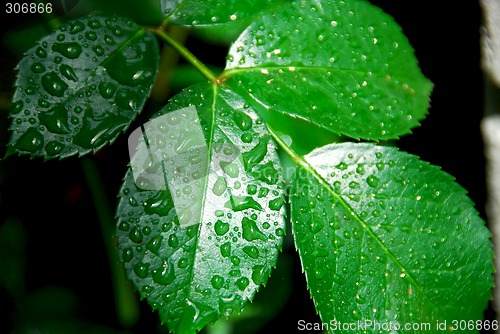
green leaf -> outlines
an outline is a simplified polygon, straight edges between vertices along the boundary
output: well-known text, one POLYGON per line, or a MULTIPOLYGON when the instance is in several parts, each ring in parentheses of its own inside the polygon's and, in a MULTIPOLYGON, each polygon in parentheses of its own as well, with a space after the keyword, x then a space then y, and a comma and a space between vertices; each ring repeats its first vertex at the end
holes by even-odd
MULTIPOLYGON (((144 126, 150 151, 163 155, 160 171, 162 179, 167 179, 164 190, 153 190, 155 178, 142 174, 134 180, 138 169, 128 170, 120 194, 117 235, 120 251, 128 276, 140 292, 171 330, 177 333, 191 333, 216 320, 222 315, 228 316, 234 311, 239 312, 247 301, 251 300, 261 284, 265 284, 273 266, 275 265, 284 234, 284 186, 275 147, 265 126, 254 111, 234 92, 216 85, 204 83, 192 86, 174 97, 160 113, 144 126), (190 129, 186 130, 182 121, 187 117, 186 107, 197 109, 197 119, 188 121, 190 129), (196 123, 203 130, 205 148, 193 134, 190 138, 185 132, 192 133, 196 131, 196 123), (186 155, 177 160, 168 155, 171 146, 186 155), (184 207, 178 199, 184 196, 188 201, 188 207, 184 207), (176 175, 181 179, 182 183, 174 183, 176 175), (188 165, 177 165, 179 161, 188 165), (161 129, 158 134, 153 129, 161 129)), ((132 166, 140 166, 135 159, 141 156, 139 149, 132 160, 132 166)))
POLYGON ((168 17, 172 23, 180 25, 199 26, 223 26, 232 28, 237 27, 241 32, 251 21, 251 19, 264 10, 284 1, 282 0, 247 0, 237 1, 227 0, 223 1, 219 0, 200 0, 196 1, 190 0, 177 0, 173 1, 167 0, 161 0, 161 6, 163 14, 168 17))
POLYGON ((100 17, 96 16, 70 21, 51 34, 39 41, 37 45, 28 51, 18 65, 18 73, 11 112, 12 122, 10 127, 11 135, 7 155, 15 153, 50 159, 58 157, 62 158, 77 154, 82 155, 92 151, 96 151, 112 141, 125 130, 144 105, 155 79, 158 64, 159 52, 155 37, 128 19, 117 17, 100 17))
MULTIPOLYGON (((323 322, 338 321, 346 323, 368 320, 379 323, 429 323, 434 326, 445 321, 452 326, 452 320, 478 320, 487 306, 493 281, 492 247, 489 232, 475 210, 464 189, 454 182, 453 178, 438 168, 394 148, 363 144, 347 143, 322 147, 307 155, 294 176, 291 191, 291 211, 295 240, 314 302, 323 322)), ((379 333, 371 326, 366 333, 379 333)))
POLYGON ((222 77, 231 88, 243 94, 247 92, 254 101, 268 110, 302 118, 336 133, 356 138, 373 139, 394 139, 401 135, 409 133, 427 113, 432 85, 421 73, 411 46, 399 27, 390 16, 363 0, 328 0, 312 1, 287 2, 272 12, 262 15, 246 29, 230 49, 226 69, 222 77))
POLYGON ((277 316, 280 311, 285 307, 293 291, 292 283, 294 258, 285 252, 279 254, 278 262, 276 267, 264 288, 260 290, 253 301, 244 308, 242 312, 238 314, 234 313, 227 319, 221 318, 211 326, 206 327, 206 334, 222 334, 226 333, 251 334, 258 333, 270 321, 277 316))

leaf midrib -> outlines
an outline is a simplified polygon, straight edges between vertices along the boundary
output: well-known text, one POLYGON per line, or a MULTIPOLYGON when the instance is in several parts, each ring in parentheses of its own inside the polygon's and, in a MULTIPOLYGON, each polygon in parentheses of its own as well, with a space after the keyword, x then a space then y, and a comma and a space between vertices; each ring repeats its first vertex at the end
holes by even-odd
POLYGON ((303 168, 316 179, 321 186, 325 187, 332 197, 336 198, 338 201, 347 211, 351 213, 353 218, 374 241, 378 244, 382 251, 386 253, 388 258, 392 260, 406 275, 405 278, 419 290, 420 290, 434 309, 439 309, 427 296, 424 292, 424 288, 419 284, 418 284, 413 276, 411 271, 407 270, 403 265, 385 245, 373 232, 371 228, 367 226, 358 214, 347 202, 341 195, 337 194, 329 183, 306 161, 303 157, 299 156, 289 147, 286 144, 269 125, 267 125, 268 129, 275 140, 278 144, 299 166, 303 168))
MULTIPOLYGON (((208 173, 204 183, 202 186, 204 190, 203 193, 200 219, 204 219, 203 218, 205 211, 208 192, 208 186, 211 164, 212 155, 211 157, 212 150, 213 138, 215 129, 216 111, 216 103, 218 91, 218 85, 211 83, 212 87, 213 100, 211 106, 212 115, 210 125, 210 131, 207 150, 208 150, 207 161, 208 173)), ((193 264, 190 268, 189 277, 190 277, 186 293, 186 299, 189 300, 193 291, 192 287, 193 287, 195 280, 195 270, 196 258, 199 256, 203 256, 202 252, 197 251, 199 246, 199 242, 202 229, 202 222, 200 221, 196 237, 196 250, 193 254, 192 258, 193 260, 193 264)), ((185 310, 187 304, 183 304, 181 309, 185 310)))
POLYGON ((374 71, 365 71, 353 69, 321 66, 298 66, 291 64, 291 65, 261 66, 242 68, 240 67, 225 69, 220 76, 221 80, 226 80, 238 74, 252 72, 261 72, 265 70, 277 71, 281 70, 285 73, 299 71, 317 71, 326 72, 347 73, 355 75, 362 75, 366 76, 370 72, 372 77, 383 78, 389 76, 390 78, 394 78, 401 81, 418 81, 420 78, 412 78, 397 74, 373 72, 374 71), (293 68, 293 70, 289 69, 293 68))

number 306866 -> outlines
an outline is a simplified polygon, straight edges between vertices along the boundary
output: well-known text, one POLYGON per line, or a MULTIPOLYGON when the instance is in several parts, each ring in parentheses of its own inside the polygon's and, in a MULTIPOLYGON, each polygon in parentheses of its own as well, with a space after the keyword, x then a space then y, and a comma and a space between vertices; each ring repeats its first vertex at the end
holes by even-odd
POLYGON ((41 14, 42 13, 52 13, 52 3, 43 4, 45 3, 6 3, 6 14, 18 14, 22 13, 25 14, 29 13, 33 14, 37 13, 41 14))

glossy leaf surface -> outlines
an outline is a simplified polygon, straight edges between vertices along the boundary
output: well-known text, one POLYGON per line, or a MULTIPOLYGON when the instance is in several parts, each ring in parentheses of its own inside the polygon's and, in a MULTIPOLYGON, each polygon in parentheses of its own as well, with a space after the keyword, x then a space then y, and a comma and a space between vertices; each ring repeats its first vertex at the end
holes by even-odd
POLYGON ((242 94, 249 94, 254 102, 272 111, 302 118, 336 133, 356 138, 373 139, 391 139, 407 133, 423 119, 429 106, 429 96, 432 86, 420 71, 411 46, 399 27, 390 16, 363 0, 344 1, 340 0, 323 0, 319 1, 296 1, 284 4, 272 12, 262 15, 246 29, 230 49, 226 69, 222 76, 228 85, 242 94))
POLYGON ((28 51, 17 67, 19 71, 15 85, 16 89, 13 100, 11 131, 8 153, 28 154, 33 157, 62 158, 77 154, 82 155, 99 149, 116 138, 119 134, 123 132, 143 107, 156 76, 159 54, 156 40, 152 34, 148 33, 128 19, 116 17, 99 17, 95 16, 70 21, 51 34, 39 41, 37 45, 28 51))
MULTIPOLYGON (((291 195, 292 226, 296 245, 300 255, 310 291, 323 322, 329 322, 334 319, 343 323, 354 323, 358 320, 370 320, 374 322, 399 324, 447 322, 451 326, 453 320, 481 320, 488 301, 493 281, 492 247, 489 232, 475 210, 464 189, 455 183, 453 178, 438 168, 394 148, 363 144, 347 143, 322 147, 305 156, 305 163, 297 171, 292 182, 291 195)), ((379 333, 372 327, 367 329, 367 333, 379 333)), ((420 333, 419 329, 407 332, 420 333)))
MULTIPOLYGON (((233 91, 210 84, 198 84, 176 95, 156 117, 167 115, 190 106, 195 106, 209 151, 207 170, 196 175, 192 167, 188 168, 185 177, 187 181, 194 180, 189 186, 180 185, 171 190, 142 190, 140 178, 136 184, 131 169, 127 174, 120 194, 117 235, 122 258, 128 275, 141 294, 160 315, 171 331, 178 333, 190 333, 217 319, 223 315, 228 316, 233 312, 239 312, 247 301, 252 299, 261 284, 265 284, 272 269, 275 265, 284 234, 284 191, 280 167, 274 145, 266 128, 254 111, 250 108, 233 91), (203 194, 199 214, 201 222, 197 224, 180 224, 185 218, 180 216, 173 198, 180 193, 190 194, 200 188, 203 194)), ((178 123, 183 116, 171 119, 171 124, 160 124, 157 128, 182 130, 178 123)), ((169 146, 167 137, 157 136, 155 145, 161 142, 169 146)), ((192 165, 203 152, 198 152, 195 156, 189 157, 188 166, 192 165)), ((182 141, 172 144, 184 148, 190 144, 182 141)))
POLYGON ((283 1, 284 0, 244 0, 240 1, 230 0, 200 0, 196 1, 190 0, 177 0, 173 1, 167 0, 160 0, 163 15, 168 17, 172 23, 181 25, 200 26, 228 25, 233 27, 241 22, 248 25, 250 19, 263 10, 283 1))

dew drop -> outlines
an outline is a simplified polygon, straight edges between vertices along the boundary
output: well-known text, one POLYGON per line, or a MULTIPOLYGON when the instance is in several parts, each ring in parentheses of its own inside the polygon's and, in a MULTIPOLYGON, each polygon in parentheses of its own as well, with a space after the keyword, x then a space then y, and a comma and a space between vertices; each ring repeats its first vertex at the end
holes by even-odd
MULTIPOLYGON (((262 165, 262 164, 259 165, 254 168, 254 174, 257 179, 266 183, 269 185, 273 185, 277 183, 279 179, 279 175, 272 161, 268 161, 268 162, 262 165)), ((261 190, 263 189, 262 187, 261 190)), ((260 193, 259 196, 260 198, 260 193)))
POLYGON ((229 275, 233 277, 236 277, 241 275, 241 270, 237 269, 236 269, 229 271, 229 275))
POLYGON ((226 234, 229 230, 229 224, 227 223, 225 223, 220 220, 218 220, 214 225, 214 229, 217 235, 222 236, 226 234))
POLYGON ((226 181, 223 177, 219 176, 214 184, 213 188, 212 190, 215 195, 220 196, 226 191, 227 186, 226 181))
POLYGON ((166 261, 164 261, 162 266, 160 268, 153 270, 153 274, 152 277, 154 282, 163 285, 168 285, 172 283, 175 279, 175 277, 174 266, 170 263, 166 261))
POLYGON ((101 27, 101 25, 99 21, 95 19, 89 21, 88 26, 93 29, 97 29, 101 27))
POLYGON ((140 262, 136 264, 133 269, 135 274, 140 278, 147 278, 150 265, 151 264, 147 263, 140 262))
POLYGON ((175 249, 178 247, 179 243, 178 237, 175 234, 171 234, 169 237, 167 242, 169 246, 175 249))
POLYGON ((258 240, 267 241, 267 238, 258 228, 255 221, 251 220, 246 217, 244 217, 242 221, 242 235, 245 240, 249 241, 258 240))
POLYGON ((45 71, 45 67, 42 63, 36 62, 38 63, 33 63, 31 67, 31 70, 35 73, 40 74, 38 73, 43 73, 45 71))
POLYGON ((236 256, 232 256, 231 258, 231 262, 236 266, 238 266, 240 263, 240 258, 236 256))
POLYGON ((239 111, 235 111, 233 114, 233 119, 238 127, 242 130, 244 131, 249 130, 252 126, 252 120, 248 115, 244 113, 239 111))
POLYGON ((320 232, 324 227, 324 225, 321 221, 317 220, 315 220, 311 222, 309 226, 311 231, 311 232, 316 233, 320 232))
POLYGON ((336 166, 337 169, 342 170, 346 170, 348 167, 346 163, 342 162, 336 166))
POLYGON ((262 206, 250 196, 242 196, 244 197, 236 196, 231 196, 229 201, 225 204, 225 207, 233 210, 234 211, 243 211, 249 209, 254 209, 259 211, 263 210, 262 206))
POLYGON ((52 46, 52 50, 61 54, 66 57, 70 59, 74 59, 78 58, 82 51, 81 45, 75 42, 69 42, 67 43, 54 43, 52 46))
POLYGON ((225 173, 229 176, 233 178, 234 178, 238 177, 239 173, 239 169, 237 164, 233 162, 227 162, 221 161, 220 164, 220 166, 225 173))
POLYGON ((105 52, 104 48, 102 46, 98 45, 94 46, 93 45, 92 49, 97 56, 102 56, 105 52))
POLYGON ((122 258, 124 262, 128 262, 132 260, 133 256, 133 250, 131 248, 127 248, 123 250, 122 254, 122 258))
POLYGON ((16 143, 16 148, 21 151, 27 151, 33 153, 37 151, 43 147, 44 143, 44 139, 42 134, 38 132, 35 128, 29 128, 18 140, 16 143))
POLYGON ((181 258, 178 262, 178 264, 177 264, 179 268, 186 268, 189 264, 189 260, 185 258, 181 258))
POLYGON ((116 43, 113 37, 108 34, 107 33, 104 37, 104 40, 106 44, 111 45, 115 44, 116 43))
POLYGON ((231 246, 230 242, 226 242, 220 246, 220 251, 222 256, 225 257, 229 257, 231 253, 231 246))
POLYGON ((354 189, 358 189, 360 188, 360 184, 359 183, 355 181, 351 181, 349 184, 349 188, 354 189))
POLYGON ((122 29, 118 27, 114 27, 113 32, 114 35, 118 37, 124 36, 123 35, 123 31, 122 29))
POLYGON ((261 162, 267 154, 268 152, 268 142, 265 140, 259 140, 258 144, 253 148, 250 151, 246 152, 242 155, 245 166, 245 170, 250 171, 255 166, 261 162))
POLYGON ((22 100, 18 100, 12 104, 11 113, 11 114, 15 114, 19 113, 22 109, 24 105, 23 101, 22 100))
POLYGON ((379 178, 373 174, 366 179, 366 181, 369 186, 374 188, 378 186, 379 182, 379 178))
POLYGON ((76 21, 72 21, 70 25, 69 33, 74 34, 75 34, 84 30, 85 29, 85 25, 80 21, 74 20, 76 21))
POLYGON ((153 292, 154 290, 154 288, 148 285, 144 285, 146 286, 143 286, 141 290, 146 294, 149 294, 153 292))
POLYGON ((257 186, 252 184, 251 185, 247 185, 247 193, 250 195, 255 195, 257 192, 257 186))
POLYGON ((146 248, 156 255, 159 255, 159 251, 161 247, 163 238, 163 236, 159 235, 153 238, 147 243, 146 248))
POLYGON ((258 251, 257 247, 253 246, 245 246, 243 249, 243 250, 245 253, 246 254, 252 258, 257 259, 259 255, 259 251, 258 251))
POLYGON ((123 221, 119 224, 118 229, 121 231, 125 231, 123 232, 129 231, 130 227, 129 223, 128 223, 124 221, 123 221))
POLYGON ((249 284, 249 279, 245 277, 242 277, 236 281, 236 285, 241 291, 245 290, 245 289, 249 284))
POLYGON ((364 175, 365 173, 365 169, 363 164, 359 164, 356 169, 356 172, 361 175, 364 175))
POLYGON ((45 58, 47 57, 47 53, 45 49, 41 47, 38 47, 35 52, 36 55, 41 58, 45 58))
POLYGON ((109 82, 101 81, 98 86, 98 90, 100 94, 103 98, 109 99, 109 98, 113 97, 114 94, 117 88, 115 84, 109 82))
MULTIPOLYGON (((149 215, 153 214, 164 215, 168 213, 170 209, 171 201, 168 194, 165 192, 158 192, 158 194, 149 197, 144 204, 144 212, 149 215)), ((163 232, 167 232, 171 228, 172 224, 170 223, 165 226, 169 229, 163 229, 163 232)))
POLYGON ((269 207, 271 210, 278 211, 281 209, 284 204, 285 203, 283 198, 281 197, 279 197, 270 201, 269 202, 269 207))
POLYGON ((265 187, 260 187, 259 192, 257 195, 258 198, 266 197, 269 192, 269 189, 265 187))
POLYGON ((222 288, 225 282, 224 278, 223 277, 218 275, 214 275, 211 279, 211 284, 214 289, 218 289, 217 290, 222 288))
POLYGON ((59 142, 55 141, 51 141, 47 143, 45 147, 45 151, 50 155, 53 156, 58 154, 64 149, 65 145, 59 142))
POLYGON ((247 143, 251 143, 253 139, 253 135, 250 133, 245 133, 241 135, 241 138, 242 142, 247 143))
POLYGON ((143 239, 143 235, 140 229, 136 226, 135 226, 130 230, 129 235, 129 237, 132 242, 137 243, 141 243, 143 239))
POLYGON ((75 72, 74 72, 73 68, 66 64, 61 64, 59 67, 60 73, 67 79, 73 81, 78 81, 78 77, 77 77, 75 72))
POLYGON ((93 41, 95 41, 97 38, 97 34, 93 31, 87 31, 85 34, 85 36, 88 40, 93 41))
POLYGON ((55 72, 51 72, 44 74, 41 79, 42 86, 43 86, 46 91, 50 94, 54 96, 61 97, 63 96, 68 86, 55 72))

